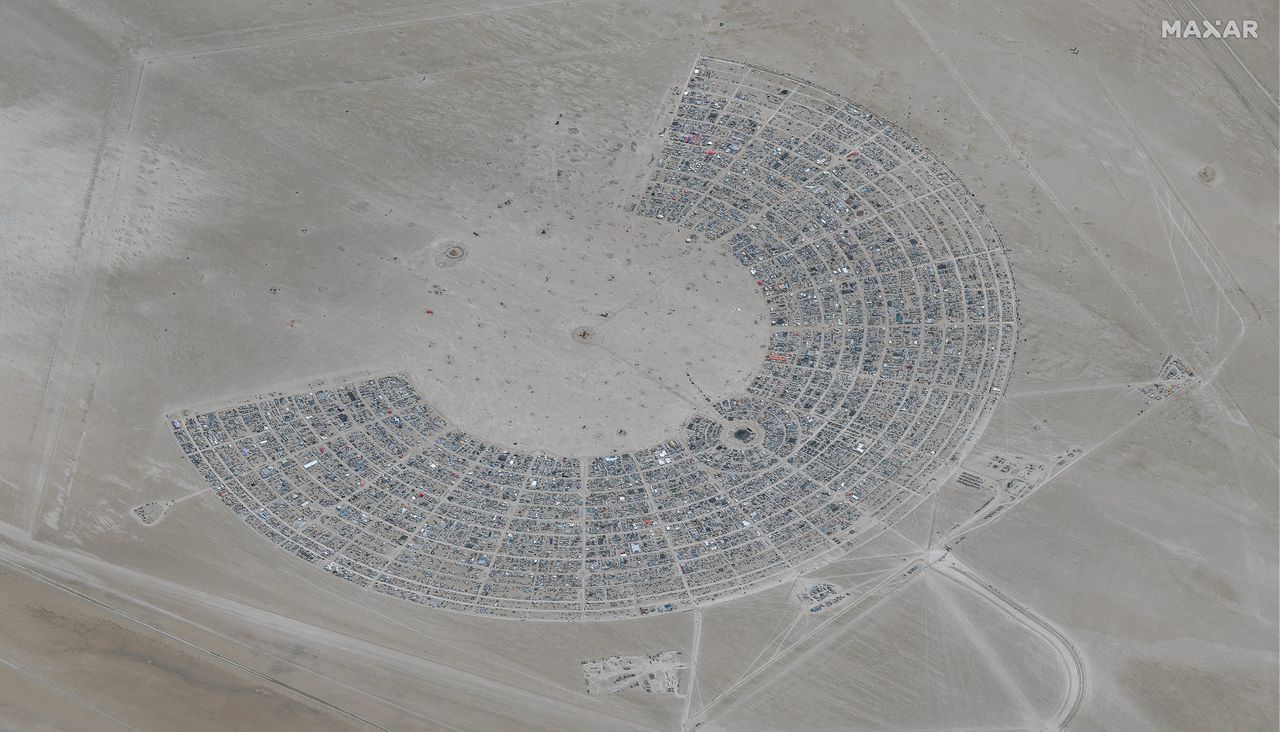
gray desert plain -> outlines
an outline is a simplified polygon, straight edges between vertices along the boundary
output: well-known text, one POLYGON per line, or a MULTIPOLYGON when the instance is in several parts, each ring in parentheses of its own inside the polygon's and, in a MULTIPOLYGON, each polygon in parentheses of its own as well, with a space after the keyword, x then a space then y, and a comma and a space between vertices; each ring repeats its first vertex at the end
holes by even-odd
POLYGON ((0 730, 1275 730, 1280 722, 1278 324, 1277 7, 1250 0, 1103 2, 463 1, 8 0, 0 13, 0 730), (1161 32, 1173 20, 1216 29, 1187 38, 1161 32), (1219 37, 1228 23, 1253 22, 1257 37, 1219 37))

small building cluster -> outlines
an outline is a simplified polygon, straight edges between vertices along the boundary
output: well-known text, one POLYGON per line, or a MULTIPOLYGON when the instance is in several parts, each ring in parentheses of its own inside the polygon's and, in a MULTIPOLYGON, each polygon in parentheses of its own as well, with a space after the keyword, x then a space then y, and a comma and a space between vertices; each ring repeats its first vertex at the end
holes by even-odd
POLYGON ((688 668, 681 660, 681 652, 669 650, 643 656, 615 656, 582 662, 586 693, 595 695, 616 693, 632 689, 639 689, 646 693, 676 695, 680 693, 680 670, 688 668))

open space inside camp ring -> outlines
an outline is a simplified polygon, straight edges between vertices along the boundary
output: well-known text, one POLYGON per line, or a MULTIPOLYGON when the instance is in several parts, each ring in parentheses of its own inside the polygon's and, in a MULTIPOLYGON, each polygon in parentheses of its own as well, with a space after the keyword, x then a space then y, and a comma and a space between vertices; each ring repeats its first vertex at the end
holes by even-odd
MULTIPOLYGON (((1001 242, 979 206, 960 182, 904 130, 842 98, 792 78, 738 63, 701 57, 673 101, 674 113, 634 212, 670 223, 673 235, 728 250, 746 268, 768 306, 769 346, 745 393, 700 406, 662 442, 639 451, 593 456, 522 453, 479 438, 447 420, 406 376, 392 375, 175 418, 172 427, 183 450, 226 505, 279 547, 359 586, 432 606, 486 615, 552 620, 613 618, 680 610, 740 594, 839 556, 849 545, 895 522, 930 493, 978 435, 1007 378, 1016 337, 1015 291, 1001 242)), ((441 263, 465 266, 466 249, 456 242, 441 252, 441 263)), ((588 343, 596 334, 584 325, 572 337, 588 343)))

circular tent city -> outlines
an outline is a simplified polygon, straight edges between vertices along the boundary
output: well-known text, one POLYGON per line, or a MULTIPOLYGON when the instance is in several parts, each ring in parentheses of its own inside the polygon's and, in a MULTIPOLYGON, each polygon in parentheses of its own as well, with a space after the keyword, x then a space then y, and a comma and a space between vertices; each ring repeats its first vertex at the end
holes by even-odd
MULTIPOLYGON (((1000 240, 978 204, 949 170, 901 128, 819 87, 752 66, 701 57, 677 95, 635 214, 668 222, 673 235, 729 251, 754 279, 770 318, 769 346, 745 391, 698 407, 660 443, 641 450, 592 457, 519 452, 479 438, 447 420, 406 376, 391 375, 173 419, 173 434, 192 463, 231 510, 278 547, 360 587, 435 607, 478 614, 545 620, 603 619, 683 610, 750 591, 834 560, 852 545, 898 520, 931 493, 979 434, 1009 374, 1016 333, 1014 286, 1000 240)), ((467 248, 456 242, 442 252, 440 266, 464 266, 467 248)), ((571 335, 586 343, 596 334, 584 325, 571 335)))

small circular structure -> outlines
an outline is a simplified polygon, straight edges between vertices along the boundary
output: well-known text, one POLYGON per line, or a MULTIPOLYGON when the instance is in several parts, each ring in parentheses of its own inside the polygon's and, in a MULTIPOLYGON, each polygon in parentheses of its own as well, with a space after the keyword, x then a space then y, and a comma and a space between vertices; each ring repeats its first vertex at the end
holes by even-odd
POLYGON ((465 245, 456 240, 447 240, 437 245, 438 252, 435 258, 436 265, 440 267, 447 267, 456 265, 466 259, 469 253, 465 245))
POLYGON ((571 337, 575 342, 584 344, 594 342, 597 337, 597 332, 589 326, 576 326, 571 332, 571 337))
POLYGON ((685 441, 696 460, 716 474, 749 473, 767 469, 787 459, 798 443, 799 425, 794 415, 787 409, 774 401, 748 398, 731 398, 715 404, 715 416, 697 414, 686 423, 685 441))
POLYGON ((1216 179, 1216 171, 1212 166, 1206 165, 1197 170, 1197 178, 1200 183, 1207 186, 1213 184, 1216 179))

